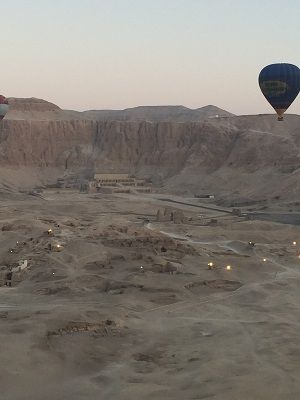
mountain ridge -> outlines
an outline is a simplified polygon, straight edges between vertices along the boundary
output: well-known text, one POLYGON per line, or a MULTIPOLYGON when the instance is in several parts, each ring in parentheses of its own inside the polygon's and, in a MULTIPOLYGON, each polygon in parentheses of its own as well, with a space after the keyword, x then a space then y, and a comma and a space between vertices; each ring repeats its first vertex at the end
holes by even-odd
POLYGON ((44 117, 50 119, 61 119, 65 120, 70 119, 119 120, 136 120, 165 121, 183 122, 192 121, 197 121, 206 118, 218 116, 233 116, 235 115, 216 106, 210 105, 194 109, 179 105, 147 106, 140 106, 118 110, 88 110, 84 111, 64 110, 53 103, 41 99, 33 98, 9 98, 10 109, 6 118, 11 119, 36 119, 44 117))

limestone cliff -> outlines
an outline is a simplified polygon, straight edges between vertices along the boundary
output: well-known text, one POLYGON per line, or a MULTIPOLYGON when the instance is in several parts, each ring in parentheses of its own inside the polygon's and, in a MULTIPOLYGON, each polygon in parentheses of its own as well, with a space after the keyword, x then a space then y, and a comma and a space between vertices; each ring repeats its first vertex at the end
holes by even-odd
POLYGON ((67 173, 81 170, 105 172, 113 171, 134 173, 138 175, 150 177, 156 182, 162 182, 175 191, 187 191, 194 193, 203 190, 209 190, 220 196, 230 195, 252 197, 277 196, 297 198, 300 192, 299 180, 300 162, 299 150, 300 142, 300 117, 290 115, 282 124, 278 124, 274 116, 246 116, 242 117, 228 116, 224 118, 205 118, 201 121, 193 122, 116 121, 85 119, 81 113, 66 112, 49 103, 31 99, 25 106, 21 101, 10 99, 11 107, 8 118, 2 121, 0 132, 0 159, 2 180, 7 178, 4 173, 7 169, 22 171, 26 168, 31 171, 52 171, 51 179, 67 173))

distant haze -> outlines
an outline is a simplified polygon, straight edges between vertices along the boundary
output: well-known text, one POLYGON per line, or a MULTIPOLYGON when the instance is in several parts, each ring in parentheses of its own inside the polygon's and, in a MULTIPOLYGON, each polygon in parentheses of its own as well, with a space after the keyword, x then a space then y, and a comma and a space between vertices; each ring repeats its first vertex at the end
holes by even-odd
MULTIPOLYGON (((213 104, 236 114, 244 114, 273 112, 260 92, 257 81, 258 75, 263 66, 275 62, 289 62, 300 66, 300 32, 299 28, 300 2, 296 0, 279 1, 275 0, 193 0, 80 0, 14 0, 1 3, 1 77, 0 92, 9 97, 33 97, 44 98, 66 109, 84 110, 91 109, 120 109, 142 105, 182 105, 193 108, 213 104)), ((300 113, 300 96, 290 108, 289 112, 300 113)))

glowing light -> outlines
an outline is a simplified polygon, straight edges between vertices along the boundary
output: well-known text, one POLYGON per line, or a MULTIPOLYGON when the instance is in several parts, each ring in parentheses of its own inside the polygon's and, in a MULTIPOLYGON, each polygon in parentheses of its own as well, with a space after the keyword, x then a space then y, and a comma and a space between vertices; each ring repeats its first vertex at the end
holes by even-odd
POLYGON ((208 265, 209 267, 213 267, 214 266, 213 262, 209 262, 208 265))
POLYGON ((295 246, 297 245, 297 242, 295 241, 294 240, 292 244, 295 246))
POLYGON ((263 258, 263 261, 266 262, 268 260, 265 258, 263 258))
POLYGON ((230 271, 231 270, 231 266, 229 265, 227 265, 226 268, 227 271, 230 271))

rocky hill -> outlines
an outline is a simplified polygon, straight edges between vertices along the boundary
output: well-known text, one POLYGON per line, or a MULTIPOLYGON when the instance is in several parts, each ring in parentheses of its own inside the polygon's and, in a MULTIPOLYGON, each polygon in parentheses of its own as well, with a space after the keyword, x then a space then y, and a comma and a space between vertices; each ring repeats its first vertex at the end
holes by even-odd
POLYGON ((283 123, 279 123, 274 115, 246 116, 233 116, 228 113, 223 116, 218 108, 210 106, 198 110, 199 121, 177 122, 178 118, 186 118, 188 111, 182 107, 140 107, 132 110, 128 120, 118 121, 100 117, 99 111, 93 120, 91 112, 81 113, 62 110, 53 104, 35 99, 10 99, 11 108, 7 117, 2 123, 0 134, 0 158, 2 187, 15 189, 40 183, 52 181, 61 176, 80 172, 91 176, 94 171, 103 172, 115 171, 120 172, 128 172, 145 177, 149 177, 155 182, 176 192, 196 193, 202 191, 210 191, 225 202, 233 197, 237 199, 260 199, 276 197, 284 200, 297 201, 300 193, 300 156, 299 152, 300 140, 300 117, 296 115, 288 115, 283 123), (151 121, 143 121, 141 116, 146 116, 151 121))

